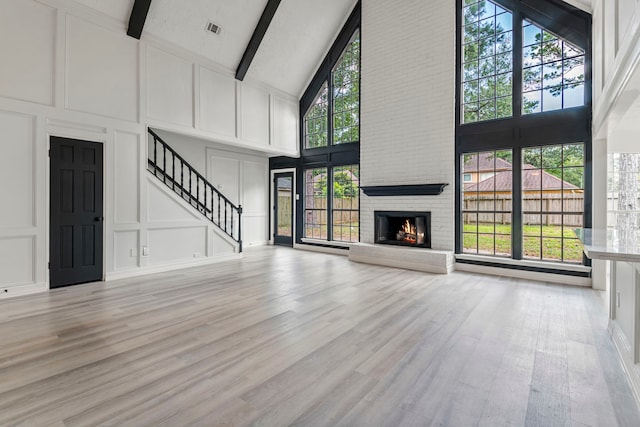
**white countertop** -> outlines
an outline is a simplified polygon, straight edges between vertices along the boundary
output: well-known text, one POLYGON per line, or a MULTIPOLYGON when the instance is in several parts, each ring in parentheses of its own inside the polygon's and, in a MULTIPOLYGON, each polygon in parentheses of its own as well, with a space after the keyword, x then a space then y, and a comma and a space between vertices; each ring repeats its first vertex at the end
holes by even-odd
POLYGON ((606 229, 575 229, 575 233, 583 243, 586 256, 592 259, 599 259, 617 261, 640 262, 640 230, 636 229, 624 233, 617 229, 611 228, 606 229))

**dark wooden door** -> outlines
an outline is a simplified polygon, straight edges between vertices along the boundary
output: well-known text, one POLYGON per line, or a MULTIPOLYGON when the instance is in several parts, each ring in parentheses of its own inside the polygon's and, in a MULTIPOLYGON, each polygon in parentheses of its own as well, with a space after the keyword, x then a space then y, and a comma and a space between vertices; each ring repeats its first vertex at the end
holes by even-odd
POLYGON ((293 172, 287 172, 285 173, 274 173, 274 231, 274 243, 280 245, 293 246, 293 172))
POLYGON ((50 153, 50 288, 88 282, 102 280, 103 274, 103 145, 98 143, 51 136, 50 153))

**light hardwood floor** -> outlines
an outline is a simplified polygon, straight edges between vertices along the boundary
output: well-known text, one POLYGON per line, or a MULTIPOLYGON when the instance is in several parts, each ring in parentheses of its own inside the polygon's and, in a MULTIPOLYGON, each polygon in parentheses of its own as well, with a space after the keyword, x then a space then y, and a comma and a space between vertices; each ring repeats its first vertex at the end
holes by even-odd
POLYGON ((607 317, 601 294, 593 290, 456 272, 446 276, 352 263, 344 257, 280 248, 250 248, 242 260, 132 279, 62 288, 49 293, 0 301, 0 425, 49 426, 137 425, 174 426, 186 425, 413 426, 640 426, 640 416, 606 328, 607 317))

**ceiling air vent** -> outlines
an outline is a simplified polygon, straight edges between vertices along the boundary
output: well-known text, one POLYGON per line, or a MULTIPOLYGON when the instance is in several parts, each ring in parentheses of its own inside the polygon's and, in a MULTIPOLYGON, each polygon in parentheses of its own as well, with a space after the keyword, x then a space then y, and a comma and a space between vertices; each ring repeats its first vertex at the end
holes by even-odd
POLYGON ((210 21, 206 24, 205 30, 208 32, 210 32, 217 35, 220 34, 221 28, 221 27, 210 21))

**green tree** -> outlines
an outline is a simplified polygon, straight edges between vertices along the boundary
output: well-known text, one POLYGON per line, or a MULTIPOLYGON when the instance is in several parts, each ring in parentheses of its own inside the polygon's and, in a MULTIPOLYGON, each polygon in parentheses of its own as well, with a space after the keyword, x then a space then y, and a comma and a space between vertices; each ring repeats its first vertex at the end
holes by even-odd
POLYGON ((334 198, 346 198, 357 197, 359 194, 359 189, 357 183, 353 181, 347 172, 342 171, 334 173, 334 198))
POLYGON ((337 144, 353 142, 359 140, 359 114, 360 92, 360 36, 358 30, 354 35, 353 39, 347 47, 335 67, 332 73, 333 97, 333 143, 337 144))
MULTIPOLYGON (((513 47, 512 14, 491 1, 464 0, 462 92, 463 100, 463 122, 466 123, 512 116, 513 58, 513 47)), ((540 111, 542 90, 546 88, 553 97, 558 97, 566 90, 575 88, 584 83, 584 52, 553 34, 530 22, 524 21, 525 26, 516 30, 524 32, 523 63, 523 92, 528 92, 530 96, 523 96, 522 105, 524 115, 540 111)))
MULTIPOLYGON (((331 73, 332 93, 332 106, 333 114, 331 119, 333 128, 332 143, 339 144, 359 141, 360 71, 360 36, 358 30, 331 73)), ((329 96, 328 84, 325 82, 313 103, 305 115, 305 147, 310 148, 324 147, 328 145, 329 139, 328 130, 329 110, 328 106, 329 96)))
POLYGON ((325 82, 313 103, 305 115, 305 144, 306 148, 315 148, 327 146, 327 141, 328 137, 327 133, 328 129, 327 119, 328 109, 328 88, 325 82))
POLYGON ((513 47, 512 14, 489 1, 484 0, 476 3, 472 1, 466 0, 468 6, 464 8, 463 83, 464 123, 512 116, 512 51, 513 47))
POLYGON ((540 111, 540 90, 548 90, 553 97, 558 97, 562 95, 564 90, 569 90, 584 84, 584 51, 535 24, 525 21, 524 32, 524 43, 528 45, 523 50, 523 91, 535 95, 531 97, 525 96, 523 100, 523 113, 527 114, 540 111))

